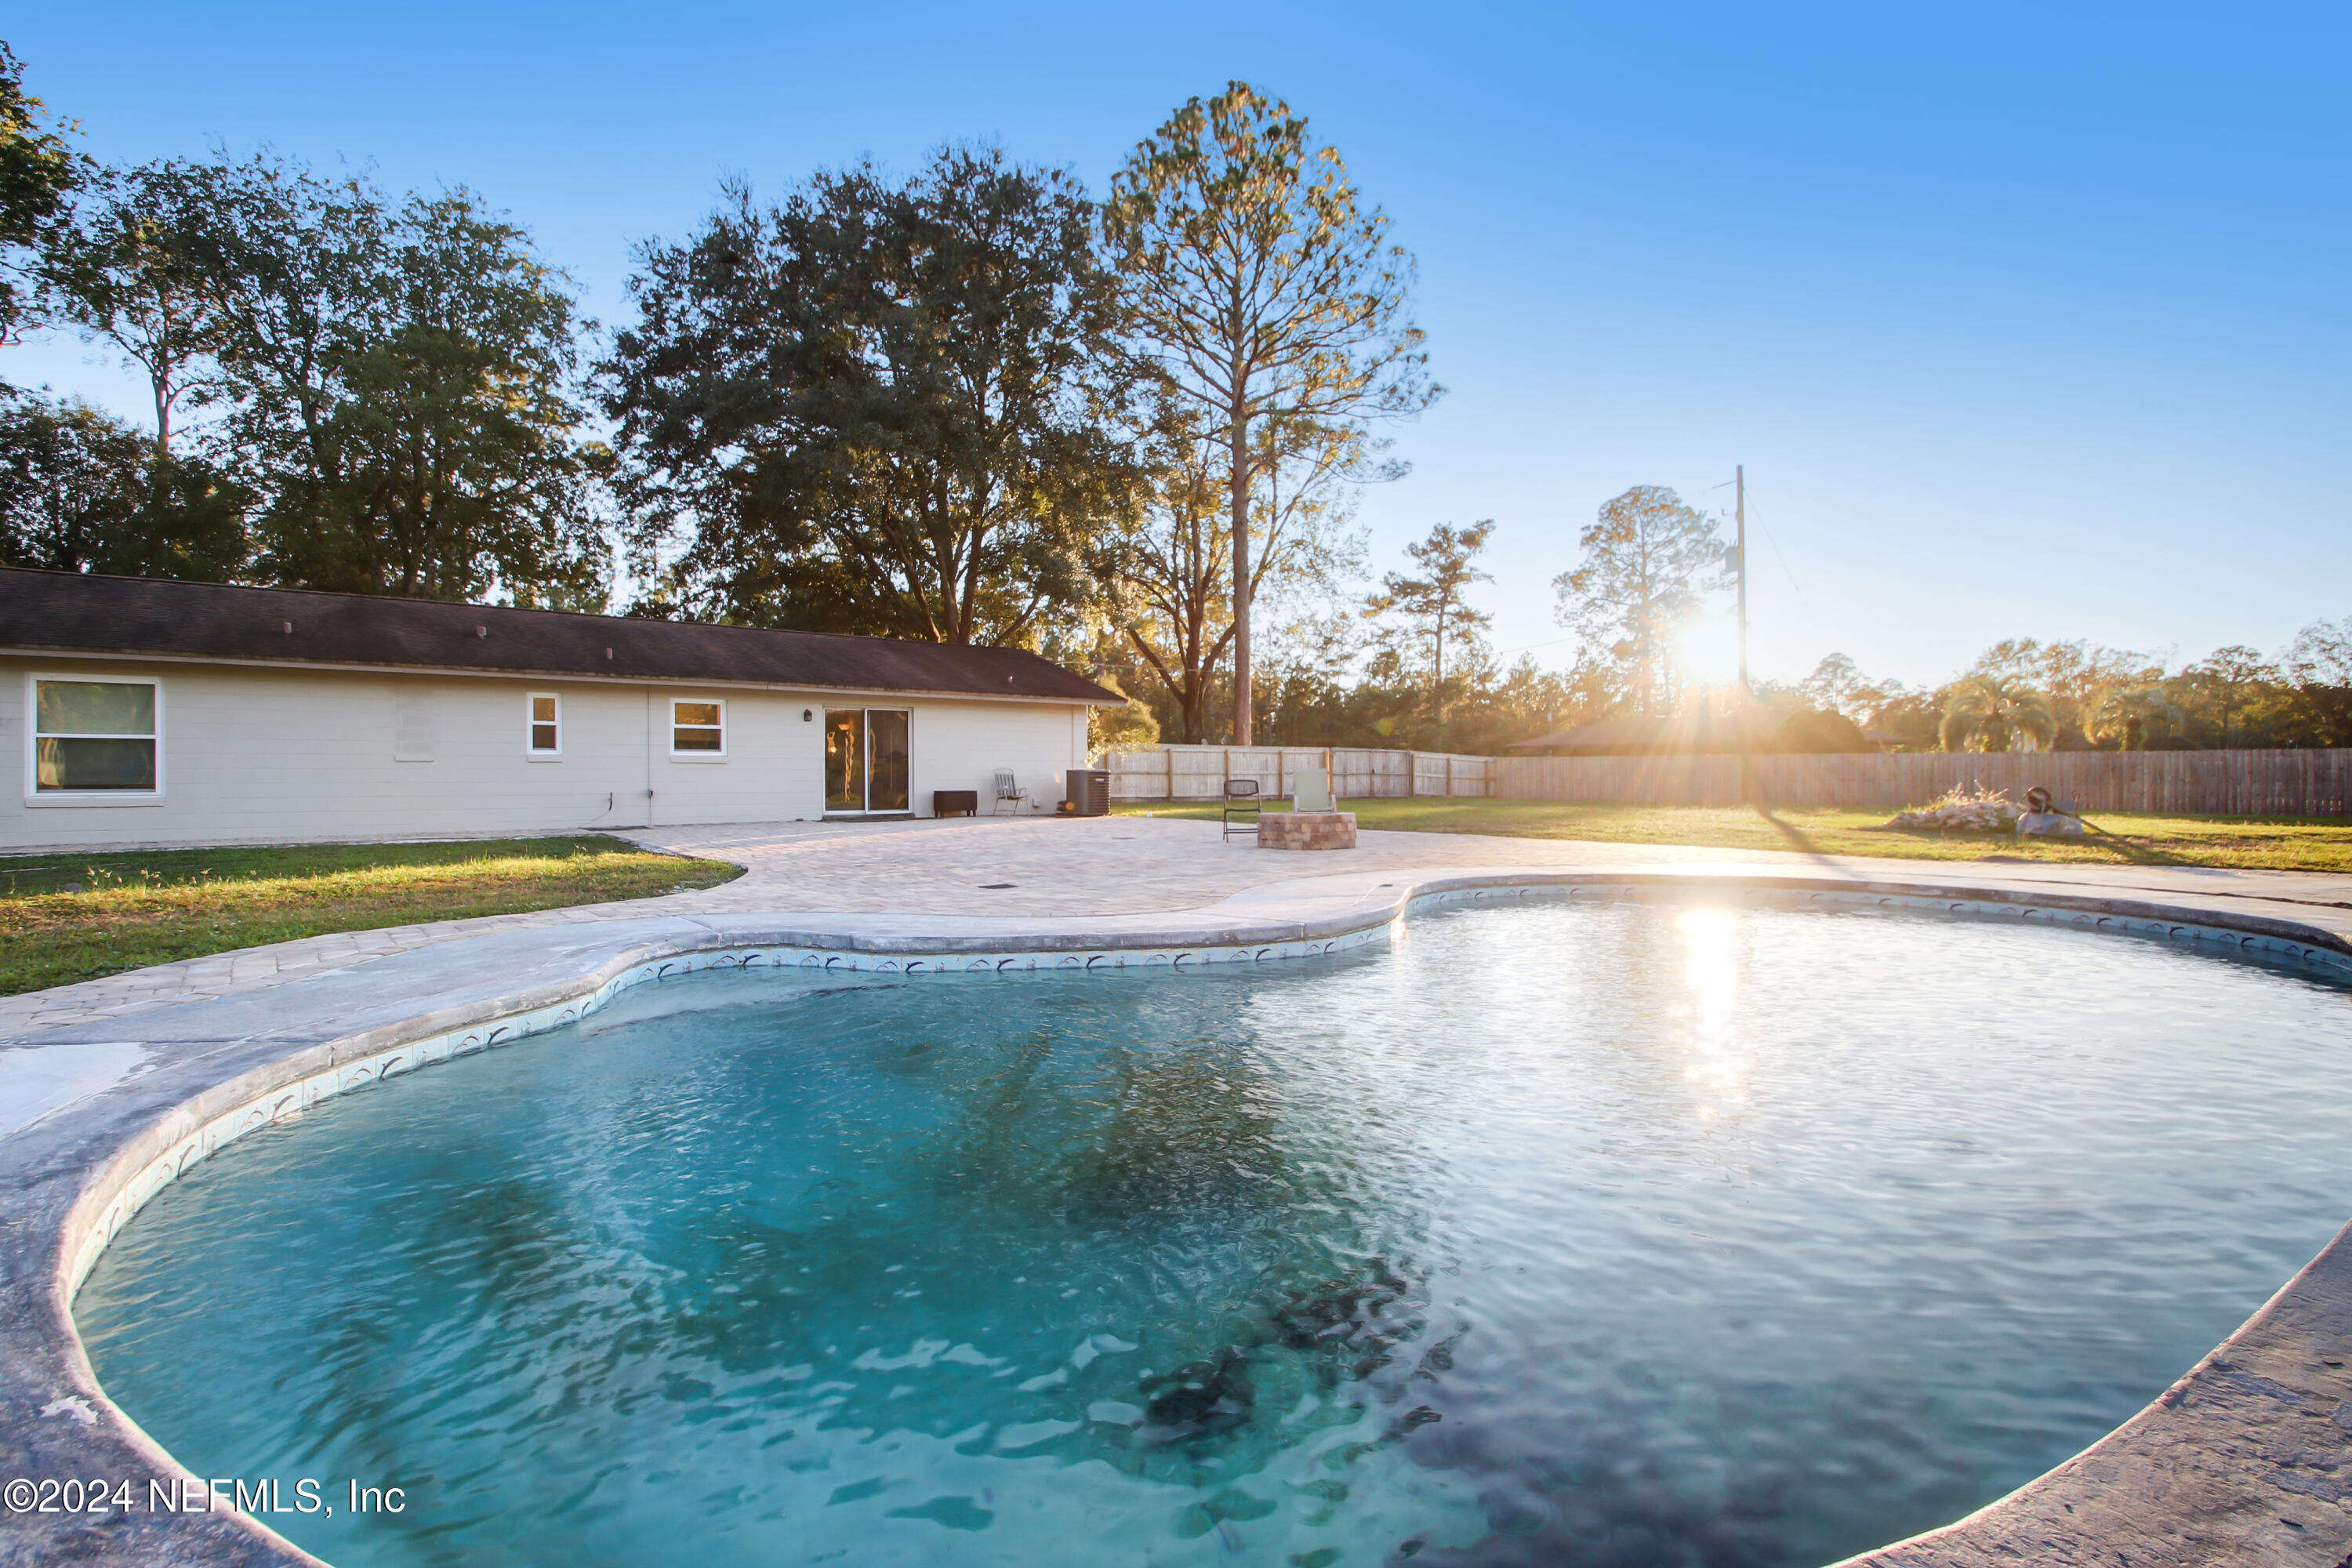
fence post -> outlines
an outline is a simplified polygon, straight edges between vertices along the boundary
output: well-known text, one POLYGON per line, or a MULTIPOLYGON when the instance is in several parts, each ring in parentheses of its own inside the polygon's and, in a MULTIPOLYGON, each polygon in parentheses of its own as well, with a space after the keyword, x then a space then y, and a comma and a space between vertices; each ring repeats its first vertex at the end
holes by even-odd
POLYGON ((1444 794, 1449 800, 1454 795, 1454 761, 1452 753, 1448 753, 1445 757, 1444 771, 1444 794))
POLYGON ((1172 804, 1175 798, 1174 789, 1175 774, 1175 753, 1173 750, 1163 748, 1166 779, 1166 790, 1164 797, 1172 804))

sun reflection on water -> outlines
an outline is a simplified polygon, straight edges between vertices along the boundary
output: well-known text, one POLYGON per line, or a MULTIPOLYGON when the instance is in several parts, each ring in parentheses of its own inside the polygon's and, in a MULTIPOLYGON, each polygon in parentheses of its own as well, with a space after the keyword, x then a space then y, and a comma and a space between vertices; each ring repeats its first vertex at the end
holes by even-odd
POLYGON ((1701 907, 1681 911, 1674 925, 1683 948, 1685 995, 1678 1010, 1687 1020, 1688 1059, 1685 1076, 1707 1093, 1698 1109, 1701 1116, 1719 1116, 1745 1106, 1752 1057, 1735 1018, 1739 992, 1741 962, 1739 915, 1730 909, 1701 907))

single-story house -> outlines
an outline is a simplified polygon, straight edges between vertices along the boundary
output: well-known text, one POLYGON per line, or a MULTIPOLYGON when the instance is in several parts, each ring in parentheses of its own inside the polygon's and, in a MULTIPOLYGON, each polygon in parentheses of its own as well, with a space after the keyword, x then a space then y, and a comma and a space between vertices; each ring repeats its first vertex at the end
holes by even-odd
POLYGON ((1062 799, 1065 771, 1087 765, 1087 711, 1123 699, 1030 652, 380 597, 0 569, 0 748, 21 767, 21 789, 0 793, 0 848, 520 834, 746 821, 930 816, 934 791, 973 791, 986 814, 1002 770, 1030 795, 1021 807, 1050 810, 1062 799))

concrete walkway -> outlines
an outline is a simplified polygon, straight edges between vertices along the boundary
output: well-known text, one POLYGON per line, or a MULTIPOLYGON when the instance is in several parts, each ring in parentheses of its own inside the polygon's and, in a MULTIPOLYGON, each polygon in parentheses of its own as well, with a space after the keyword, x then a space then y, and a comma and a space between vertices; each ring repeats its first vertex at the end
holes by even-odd
POLYGON ((1357 850, 1304 855, 1258 850, 1246 839, 1225 840, 1213 822, 1122 816, 1079 820, 977 818, 880 824, 773 823, 660 829, 625 835, 648 847, 740 863, 747 874, 722 887, 645 900, 327 935, 184 961, 0 1000, 0 1043, 194 1000, 242 994, 446 942, 501 931, 667 915, 758 913, 877 913, 1060 916, 1124 915, 1195 910, 1272 883, 1365 871, 1516 866, 1602 870, 1692 870, 1713 865, 1760 866, 1862 880, 1909 879, 2150 900, 2196 908, 2255 910, 2352 937, 2352 878, 2287 872, 1912 860, 1450 834, 1363 832, 1357 850))

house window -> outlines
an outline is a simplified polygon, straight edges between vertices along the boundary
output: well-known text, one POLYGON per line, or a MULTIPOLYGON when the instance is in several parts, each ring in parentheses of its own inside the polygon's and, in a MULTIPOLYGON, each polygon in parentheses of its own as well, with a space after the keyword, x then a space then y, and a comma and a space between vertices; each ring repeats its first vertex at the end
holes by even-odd
POLYGON ((560 698, 553 694, 531 694, 529 698, 528 754, 534 758, 550 759, 561 756, 562 750, 560 698))
POLYGON ((674 700, 672 704, 673 755, 716 757, 724 755, 723 701, 713 700, 674 700))
POLYGON ((158 682, 35 679, 33 684, 32 773, 35 795, 99 795, 116 797, 152 796, 161 794, 161 689, 158 682))

